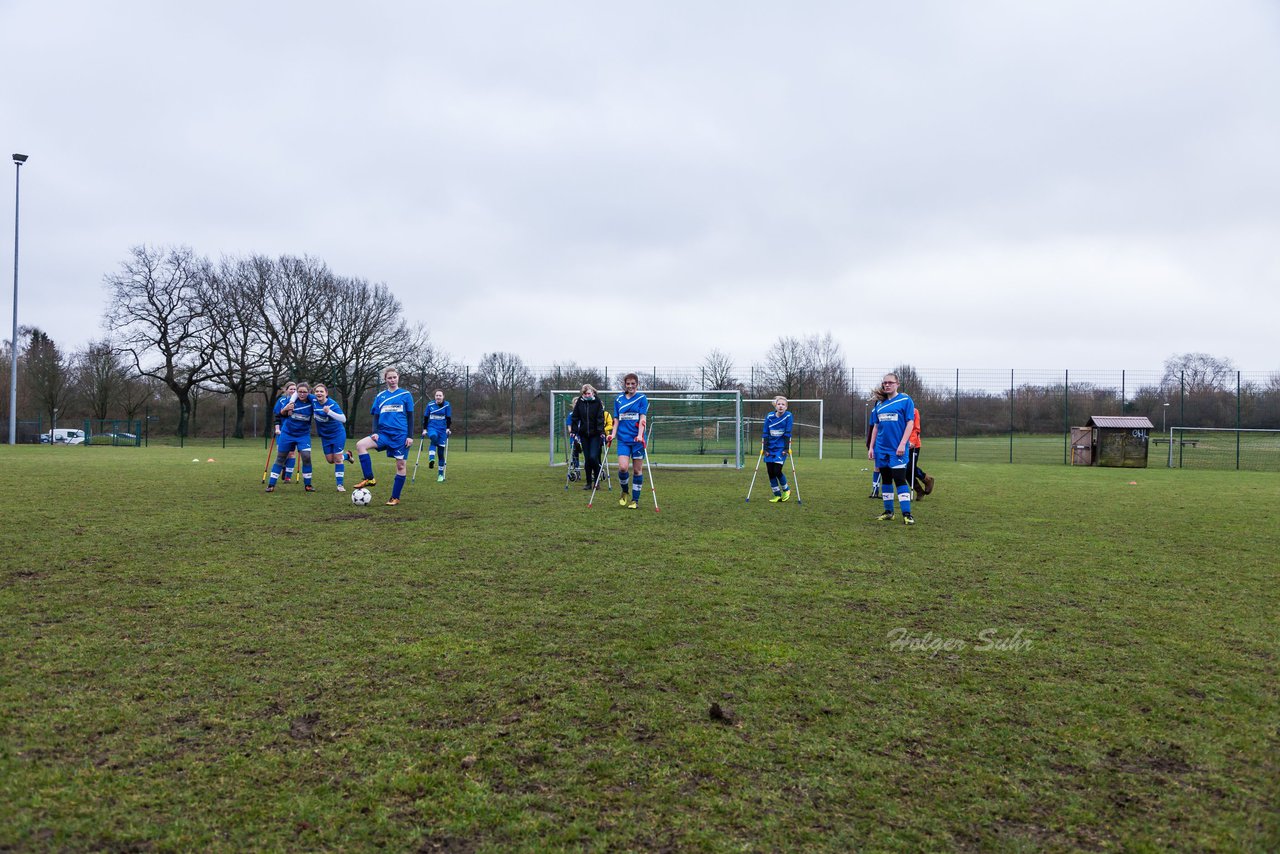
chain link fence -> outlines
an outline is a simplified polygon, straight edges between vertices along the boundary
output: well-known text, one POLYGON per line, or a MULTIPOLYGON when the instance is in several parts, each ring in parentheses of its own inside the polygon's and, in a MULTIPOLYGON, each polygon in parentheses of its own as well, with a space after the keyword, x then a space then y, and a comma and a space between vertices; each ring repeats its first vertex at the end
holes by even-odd
MULTIPOLYGON (((964 462, 1066 464, 1070 462, 1070 430, 1096 415, 1146 416, 1159 434, 1176 427, 1239 430, 1280 429, 1280 372, 1234 372, 1224 383, 1196 383, 1183 376, 1167 378, 1162 371, 986 369, 912 369, 901 371, 902 390, 912 396, 920 410, 926 458, 964 462)), ((787 374, 759 364, 727 369, 712 377, 705 368, 658 366, 621 367, 604 364, 597 366, 524 367, 506 379, 487 376, 470 366, 458 367, 445 376, 402 375, 402 385, 415 391, 417 420, 435 388, 442 388, 453 407, 454 448, 463 451, 546 451, 551 391, 591 384, 601 389, 620 389, 625 373, 636 372, 644 391, 738 388, 744 398, 761 399, 783 394, 792 399, 824 399, 825 457, 863 457, 872 392, 885 373, 883 366, 787 374)), ((194 434, 205 439, 228 437, 228 398, 205 392, 193 416, 194 434)), ((155 404, 128 431, 154 441, 177 433, 178 407, 155 404)), ((246 441, 255 437, 266 447, 272 423, 266 395, 256 395, 252 433, 245 424, 246 441)), ((353 437, 369 431, 371 394, 365 395, 359 412, 349 413, 353 437)), ((48 420, 30 419, 19 432, 30 441, 48 427, 48 420)), ((799 456, 817 456, 816 442, 797 448, 799 456)), ((1260 467, 1280 471, 1280 456, 1274 462, 1260 467)), ((1164 457, 1153 453, 1151 465, 1161 465, 1164 457)))

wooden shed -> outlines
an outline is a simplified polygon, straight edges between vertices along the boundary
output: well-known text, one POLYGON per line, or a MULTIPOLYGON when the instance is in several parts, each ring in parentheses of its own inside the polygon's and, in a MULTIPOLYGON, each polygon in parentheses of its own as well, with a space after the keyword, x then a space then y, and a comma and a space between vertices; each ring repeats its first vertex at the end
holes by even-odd
POLYGON ((1145 468, 1148 464, 1148 453, 1150 432, 1155 427, 1146 416, 1090 416, 1087 425, 1091 432, 1092 464, 1100 466, 1145 468))

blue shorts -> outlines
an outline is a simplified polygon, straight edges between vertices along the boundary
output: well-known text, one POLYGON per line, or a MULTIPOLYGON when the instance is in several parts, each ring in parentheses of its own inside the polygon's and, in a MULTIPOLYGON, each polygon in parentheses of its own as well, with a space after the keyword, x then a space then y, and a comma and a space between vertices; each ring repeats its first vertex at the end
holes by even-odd
POLYGON ((447 445, 447 435, 443 433, 437 433, 429 431, 427 438, 431 446, 443 446, 447 445))
POLYGON ((325 455, 336 454, 340 454, 344 451, 346 442, 345 434, 340 438, 331 438, 320 436, 321 442, 322 450, 325 455))
POLYGON ((626 456, 632 459, 645 459, 645 445, 637 441, 630 442, 619 440, 617 446, 616 452, 619 457, 626 456))
POLYGON ((885 453, 877 450, 875 457, 876 468, 891 468, 889 469, 904 468, 907 466, 907 456, 894 453, 885 453))
POLYGON ((311 452, 311 434, 299 437, 292 437, 282 432, 277 438, 277 448, 279 452, 288 454, 295 450, 311 452))
POLYGON ((385 451, 387 457, 397 460, 404 460, 407 458, 408 450, 405 444, 406 437, 402 436, 391 436, 389 439, 379 432, 376 450, 381 451, 385 451))

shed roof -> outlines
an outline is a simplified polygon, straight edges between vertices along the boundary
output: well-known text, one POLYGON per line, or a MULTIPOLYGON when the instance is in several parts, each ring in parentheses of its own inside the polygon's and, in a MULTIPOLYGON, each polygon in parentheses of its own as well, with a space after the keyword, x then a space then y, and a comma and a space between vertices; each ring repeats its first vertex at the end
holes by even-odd
POLYGON ((1152 423, 1146 416, 1090 416, 1088 426, 1093 427, 1131 429, 1143 428, 1148 429, 1155 429, 1152 423))

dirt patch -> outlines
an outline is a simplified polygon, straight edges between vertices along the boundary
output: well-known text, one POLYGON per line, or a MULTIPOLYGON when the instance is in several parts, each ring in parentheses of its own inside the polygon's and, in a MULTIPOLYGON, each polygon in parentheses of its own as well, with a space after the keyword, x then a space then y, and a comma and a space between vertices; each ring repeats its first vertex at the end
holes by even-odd
POLYGON ((289 732, 290 737, 299 740, 310 740, 315 738, 315 732, 321 719, 318 712, 308 712, 296 718, 291 722, 289 732))
POLYGON ((417 850, 421 854, 435 854, 440 851, 446 854, 466 854, 477 851, 479 847, 477 843, 471 840, 449 836, 430 836, 423 839, 417 850))

